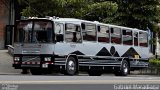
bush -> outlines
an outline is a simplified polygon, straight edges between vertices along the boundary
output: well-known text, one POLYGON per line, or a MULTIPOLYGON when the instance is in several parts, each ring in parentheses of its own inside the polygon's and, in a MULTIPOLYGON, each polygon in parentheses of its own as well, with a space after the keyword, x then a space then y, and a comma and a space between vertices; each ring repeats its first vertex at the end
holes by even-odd
POLYGON ((150 60, 149 61, 150 65, 157 67, 160 67, 160 60, 158 59, 152 59, 150 60))

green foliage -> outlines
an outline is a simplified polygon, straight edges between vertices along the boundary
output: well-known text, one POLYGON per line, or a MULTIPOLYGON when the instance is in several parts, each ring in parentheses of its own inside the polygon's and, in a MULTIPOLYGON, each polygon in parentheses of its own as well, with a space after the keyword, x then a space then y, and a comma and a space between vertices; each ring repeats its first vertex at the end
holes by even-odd
POLYGON ((44 3, 44 0, 18 0, 21 5, 25 5, 26 7, 27 8, 23 9, 21 14, 24 16, 44 16, 50 14, 52 12, 51 9, 56 7, 52 7, 54 6, 54 3, 52 3, 52 0, 46 0, 44 3))
POLYGON ((83 18, 89 20, 94 21, 92 20, 97 21, 98 21, 106 23, 111 23, 114 17, 113 14, 115 14, 118 8, 118 5, 117 4, 110 1, 104 1, 106 2, 101 2, 95 3, 88 5, 88 6, 85 11, 86 11, 86 13, 83 18))
POLYGON ((153 38, 149 40, 149 44, 157 45, 156 44, 156 40, 157 39, 153 38))
POLYGON ((152 28, 153 26, 159 22, 160 16, 160 9, 159 4, 160 6, 160 1, 158 0, 116 0, 116 1, 118 5, 118 10, 115 17, 115 21, 113 21, 119 25, 121 25, 135 28, 146 29, 148 27, 152 28))
POLYGON ((157 31, 157 23, 159 22, 160 18, 160 0, 44 0, 18 0, 21 5, 25 5, 26 7, 27 8, 23 9, 21 14, 24 16, 50 16, 67 17, 84 19, 94 21, 98 21, 106 23, 110 23, 120 25, 135 28, 145 29, 144 30, 148 27, 152 30, 157 31))
POLYGON ((25 10, 24 8, 22 13, 21 11, 22 16, 37 16, 35 12, 33 10, 32 11, 30 7, 26 7, 25 10))
POLYGON ((153 59, 149 60, 149 62, 152 66, 159 67, 160 67, 160 60, 158 59, 153 59))
POLYGON ((103 1, 85 0, 46 0, 44 3, 44 0, 20 0, 18 1, 22 4, 26 4, 27 5, 25 9, 23 9, 22 14, 24 16, 51 16, 68 17, 77 18, 90 20, 94 21, 96 20, 101 21, 110 22, 113 20, 109 17, 113 17, 112 15, 116 12, 118 8, 116 3, 113 3, 109 1, 103 1))
POLYGON ((56 9, 52 10, 53 11, 52 14, 53 15, 61 17, 68 17, 77 18, 81 18, 84 12, 85 12, 84 9, 85 8, 87 7, 88 2, 85 1, 87 0, 53 0, 54 2, 52 3, 56 3, 57 6, 56 9))

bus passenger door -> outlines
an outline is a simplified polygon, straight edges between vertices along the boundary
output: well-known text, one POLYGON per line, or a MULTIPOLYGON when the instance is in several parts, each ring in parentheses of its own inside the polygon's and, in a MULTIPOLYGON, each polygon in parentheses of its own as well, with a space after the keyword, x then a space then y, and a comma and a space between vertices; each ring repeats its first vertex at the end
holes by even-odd
POLYGON ((66 48, 63 46, 65 46, 64 39, 64 24, 59 22, 55 22, 54 26, 55 40, 56 44, 55 42, 55 47, 54 54, 59 55, 64 55, 64 50, 62 49, 66 48))

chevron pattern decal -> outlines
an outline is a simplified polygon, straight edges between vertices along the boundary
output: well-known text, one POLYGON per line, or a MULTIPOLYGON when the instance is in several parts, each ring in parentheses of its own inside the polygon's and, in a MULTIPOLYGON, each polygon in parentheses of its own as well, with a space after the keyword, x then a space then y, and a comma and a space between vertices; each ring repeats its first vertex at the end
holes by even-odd
POLYGON ((117 51, 116 51, 114 55, 113 56, 117 57, 121 57, 120 56, 117 51))
POLYGON ((139 55, 140 59, 141 57, 133 47, 132 47, 126 51, 121 57, 134 57, 134 55, 139 55))
POLYGON ((104 47, 95 55, 98 56, 112 56, 108 50, 104 47))
MULTIPOLYGON (((95 55, 98 56, 109 56, 120 57, 133 57, 134 59, 134 55, 139 55, 140 59, 141 57, 133 47, 130 48, 121 56, 119 54, 116 50, 114 46, 113 45, 110 49, 110 51, 109 51, 104 47, 95 55)), ((83 55, 85 55, 85 54, 77 50, 78 51, 75 51, 69 54, 83 55)))
POLYGON ((86 55, 82 53, 83 52, 77 51, 75 51, 70 54, 82 55, 86 55))

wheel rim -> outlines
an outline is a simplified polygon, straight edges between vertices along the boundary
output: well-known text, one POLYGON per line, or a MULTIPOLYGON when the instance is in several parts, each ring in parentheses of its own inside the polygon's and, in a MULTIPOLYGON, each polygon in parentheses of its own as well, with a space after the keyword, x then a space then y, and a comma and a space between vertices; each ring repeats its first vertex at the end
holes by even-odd
POLYGON ((68 63, 68 70, 71 71, 75 71, 75 64, 71 59, 68 63))
POLYGON ((124 63, 123 68, 123 70, 125 74, 128 73, 128 67, 127 63, 124 63))

